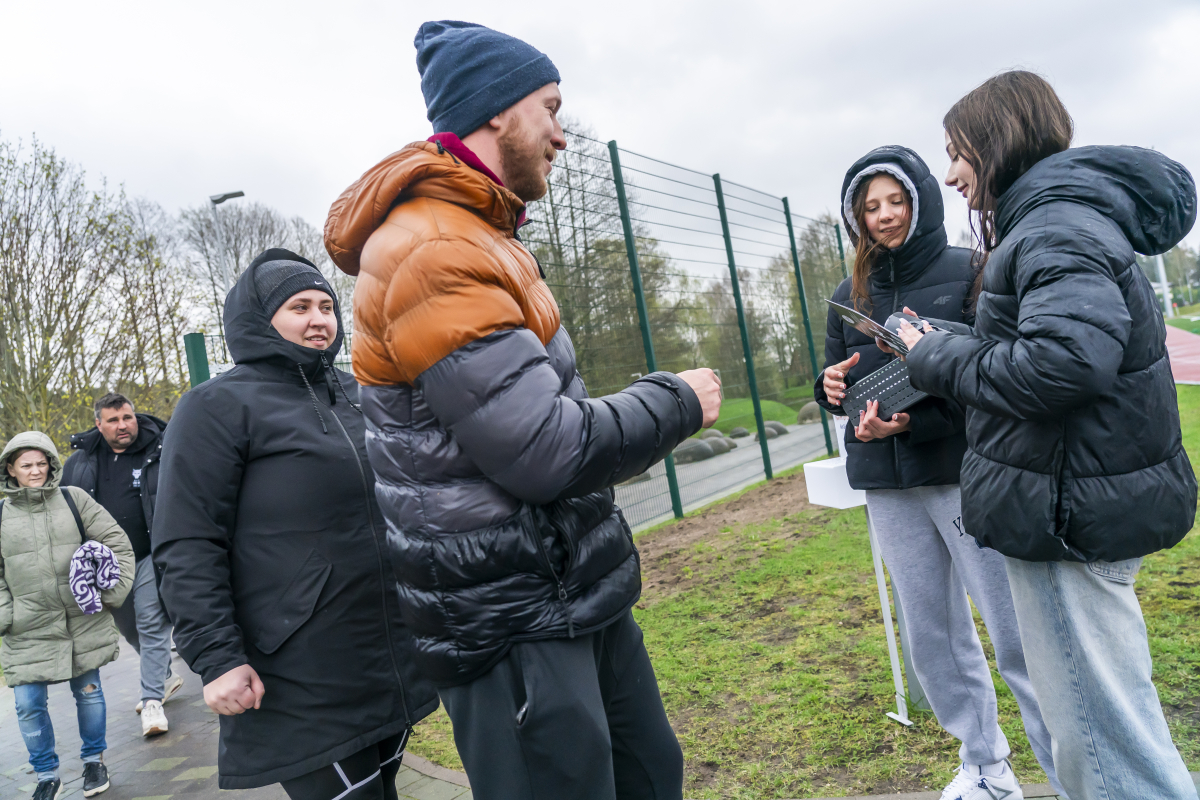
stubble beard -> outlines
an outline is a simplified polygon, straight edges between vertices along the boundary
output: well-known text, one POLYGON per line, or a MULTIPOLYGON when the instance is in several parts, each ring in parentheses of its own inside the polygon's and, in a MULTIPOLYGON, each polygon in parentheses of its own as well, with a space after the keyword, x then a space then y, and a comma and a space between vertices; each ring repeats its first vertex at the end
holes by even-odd
POLYGON ((547 152, 535 136, 522 124, 518 122, 506 131, 499 137, 498 146, 506 187, 525 203, 534 202, 547 194, 548 187, 543 171, 547 152))

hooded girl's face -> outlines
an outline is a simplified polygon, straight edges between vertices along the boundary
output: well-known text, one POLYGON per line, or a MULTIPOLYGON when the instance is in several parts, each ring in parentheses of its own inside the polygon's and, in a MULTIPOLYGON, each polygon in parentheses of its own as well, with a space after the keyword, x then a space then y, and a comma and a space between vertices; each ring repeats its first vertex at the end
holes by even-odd
POLYGON ((889 174, 881 173, 873 177, 867 187, 864 208, 864 222, 870 238, 884 248, 893 249, 901 246, 906 240, 911 222, 912 212, 911 202, 900 183, 889 174))
POLYGON ((7 465, 8 474, 16 480, 21 488, 37 488, 44 485, 49 475, 49 462, 47 456, 41 450, 33 449, 28 449, 18 453, 7 465))
POLYGON ((272 318, 271 324, 284 339, 302 346, 322 350, 327 349, 337 336, 338 324, 332 298, 322 290, 309 289, 291 296, 281 305, 272 318))

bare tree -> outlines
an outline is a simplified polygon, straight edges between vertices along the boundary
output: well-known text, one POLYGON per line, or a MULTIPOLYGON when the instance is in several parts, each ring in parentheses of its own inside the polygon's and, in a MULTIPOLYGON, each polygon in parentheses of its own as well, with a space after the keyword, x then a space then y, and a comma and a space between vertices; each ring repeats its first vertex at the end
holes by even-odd
POLYGON ((353 291, 354 279, 336 269, 325 251, 321 232, 301 217, 288 218, 273 208, 260 203, 231 203, 221 207, 218 220, 210 206, 185 209, 180 214, 181 238, 186 247, 193 277, 203 287, 207 306, 206 325, 221 330, 224 299, 229 287, 227 279, 235 281, 254 259, 265 250, 275 247, 286 248, 312 261, 330 281, 340 300, 344 323, 348 329, 352 326, 350 297, 353 291))

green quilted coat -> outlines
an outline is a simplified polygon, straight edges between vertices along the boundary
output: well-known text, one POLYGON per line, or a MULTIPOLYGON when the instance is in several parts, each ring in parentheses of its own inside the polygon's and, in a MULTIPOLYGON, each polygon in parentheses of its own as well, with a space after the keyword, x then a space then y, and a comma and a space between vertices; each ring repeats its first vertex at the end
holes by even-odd
POLYGON ((68 487, 82 518, 87 537, 108 546, 117 557, 121 576, 118 585, 100 594, 106 609, 86 616, 77 605, 69 586, 69 567, 72 556, 81 544, 79 529, 59 487, 63 467, 53 443, 43 432, 31 431, 15 435, 0 454, 4 501, 0 511, 0 638, 0 660, 8 686, 30 683, 64 681, 115 660, 118 654, 118 632, 108 607, 121 606, 132 586, 135 564, 132 548, 124 532, 110 514, 82 489, 68 487), (43 488, 20 488, 4 467, 11 453, 30 448, 42 450, 48 457, 51 471, 43 488))

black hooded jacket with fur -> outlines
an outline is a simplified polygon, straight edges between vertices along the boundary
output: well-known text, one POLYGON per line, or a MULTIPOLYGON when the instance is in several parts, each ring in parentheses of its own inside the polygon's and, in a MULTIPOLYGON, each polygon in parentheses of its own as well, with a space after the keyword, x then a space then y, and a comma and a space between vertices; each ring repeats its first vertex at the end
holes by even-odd
MULTIPOLYGON (((915 152, 899 145, 876 148, 855 162, 846 173, 842 189, 843 209, 850 208, 856 178, 866 171, 892 174, 914 194, 914 217, 909 238, 901 247, 878 254, 869 279, 870 317, 880 323, 907 305, 921 316, 952 322, 971 322, 963 309, 974 277, 970 251, 948 245, 939 181, 915 152)), ((910 430, 893 436, 862 442, 856 438, 852 419, 845 432, 848 480, 854 489, 895 489, 958 483, 961 460, 966 448, 963 410, 957 403, 930 397, 909 409, 910 430)), ((831 307, 828 314, 825 347, 825 368, 859 354, 859 361, 847 373, 848 387, 895 359, 878 348, 873 339, 847 324, 831 307)), ((815 380, 814 395, 818 403, 832 414, 845 415, 843 408, 829 402, 823 387, 823 371, 815 380)), ((831 299, 842 305, 851 306, 851 279, 841 282, 831 299)), ((856 246, 862 237, 845 211, 842 218, 856 246)))

